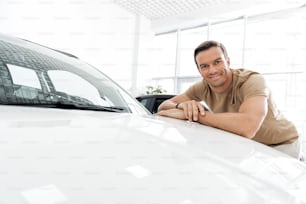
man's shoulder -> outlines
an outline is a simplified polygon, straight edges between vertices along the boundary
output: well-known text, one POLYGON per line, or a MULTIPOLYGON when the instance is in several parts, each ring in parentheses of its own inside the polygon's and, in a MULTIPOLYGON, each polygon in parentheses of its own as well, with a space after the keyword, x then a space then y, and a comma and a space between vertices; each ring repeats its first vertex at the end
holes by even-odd
POLYGON ((243 68, 238 68, 236 69, 231 69, 234 75, 236 75, 240 77, 251 76, 251 75, 255 75, 255 74, 259 75, 261 74, 255 71, 243 68))
POLYGON ((234 80, 234 87, 239 89, 242 92, 239 92, 245 96, 243 97, 254 95, 264 95, 268 96, 269 93, 267 85, 265 79, 263 75, 257 72, 251 70, 245 69, 235 69, 233 70, 234 80))
POLYGON ((250 80, 250 79, 257 80, 259 79, 260 81, 263 77, 262 74, 258 73, 258 72, 242 68, 238 69, 232 69, 232 73, 233 73, 234 80, 236 80, 240 82, 244 82, 250 80))

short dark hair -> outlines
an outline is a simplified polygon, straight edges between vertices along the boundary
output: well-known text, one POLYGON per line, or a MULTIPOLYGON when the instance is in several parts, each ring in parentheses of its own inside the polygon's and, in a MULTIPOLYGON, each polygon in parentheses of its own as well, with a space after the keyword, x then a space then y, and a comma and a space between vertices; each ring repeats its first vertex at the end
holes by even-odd
POLYGON ((194 59, 197 66, 198 66, 196 60, 196 56, 202 51, 207 50, 212 47, 220 47, 225 57, 228 57, 227 51, 225 47, 222 43, 216 41, 210 40, 206 41, 205 41, 202 43, 195 49, 194 54, 194 59))

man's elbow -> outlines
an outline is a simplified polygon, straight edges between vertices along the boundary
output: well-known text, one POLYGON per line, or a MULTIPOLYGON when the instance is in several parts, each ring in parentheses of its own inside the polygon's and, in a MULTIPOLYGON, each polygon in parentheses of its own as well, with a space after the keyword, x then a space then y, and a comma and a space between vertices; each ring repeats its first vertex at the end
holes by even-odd
POLYGON ((253 139, 251 138, 255 137, 256 133, 244 131, 244 133, 243 131, 240 135, 249 139, 253 139))
POLYGON ((243 128, 240 134, 242 136, 250 139, 254 138, 259 128, 258 126, 251 126, 243 128))
POLYGON ((263 114, 259 117, 250 117, 245 119, 246 122, 241 127, 241 133, 240 135, 247 138, 251 139, 255 137, 256 134, 260 128, 264 120, 265 116, 265 114, 263 114))

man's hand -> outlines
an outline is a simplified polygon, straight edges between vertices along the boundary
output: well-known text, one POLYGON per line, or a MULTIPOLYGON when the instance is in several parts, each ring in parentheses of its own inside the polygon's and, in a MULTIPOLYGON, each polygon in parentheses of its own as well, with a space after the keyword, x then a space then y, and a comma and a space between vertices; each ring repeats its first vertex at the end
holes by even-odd
POLYGON ((157 115, 165 116, 180 119, 186 119, 190 121, 198 121, 199 117, 199 113, 202 116, 206 115, 205 114, 205 110, 202 104, 193 100, 188 100, 190 101, 185 101, 178 104, 177 108, 175 108, 166 110, 162 110, 157 113, 157 115))
POLYGON ((194 100, 188 100, 190 101, 186 101, 179 104, 178 108, 183 110, 186 119, 188 119, 190 121, 198 121, 199 117, 199 113, 202 116, 206 115, 205 114, 205 110, 202 104, 201 103, 194 100))
POLYGON ((177 118, 182 119, 186 119, 190 121, 198 121, 200 116, 205 116, 205 109, 202 103, 194 100, 192 100, 185 94, 181 94, 165 101, 159 106, 157 115, 160 115, 177 118))

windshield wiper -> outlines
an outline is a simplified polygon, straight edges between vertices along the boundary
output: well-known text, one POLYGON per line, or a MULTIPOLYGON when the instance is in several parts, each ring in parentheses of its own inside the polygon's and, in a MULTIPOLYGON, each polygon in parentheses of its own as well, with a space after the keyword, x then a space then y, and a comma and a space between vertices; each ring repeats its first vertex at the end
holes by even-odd
POLYGON ((68 103, 58 102, 55 102, 51 103, 1 103, 4 105, 14 105, 25 106, 40 107, 53 108, 68 109, 87 110, 101 111, 114 112, 129 112, 127 108, 123 107, 119 107, 113 106, 113 107, 94 105, 68 103))
POLYGON ((55 108, 70 109, 87 110, 101 111, 116 112, 127 112, 125 108, 121 107, 113 107, 103 106, 95 105, 79 104, 69 103, 55 102, 57 103, 47 104, 51 107, 49 108, 55 108))

